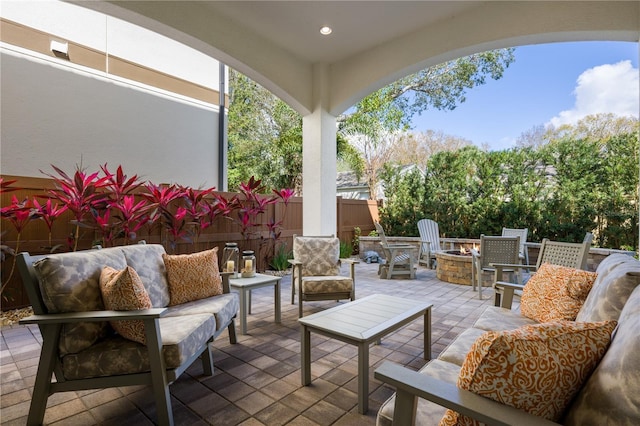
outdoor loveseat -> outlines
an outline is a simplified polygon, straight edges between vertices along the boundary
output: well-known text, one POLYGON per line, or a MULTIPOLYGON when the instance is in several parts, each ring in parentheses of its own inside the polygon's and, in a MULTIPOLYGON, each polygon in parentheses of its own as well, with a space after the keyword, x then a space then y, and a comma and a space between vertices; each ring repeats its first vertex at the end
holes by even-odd
POLYGON ((229 291, 228 274, 219 274, 216 249, 188 255, 166 255, 163 245, 140 244, 103 249, 38 256, 21 253, 18 258, 20 272, 35 314, 20 321, 24 324, 38 324, 43 342, 27 424, 42 424, 48 397, 56 392, 136 385, 151 385, 156 403, 158 424, 173 424, 169 387, 197 358, 201 358, 204 375, 214 374, 210 343, 227 328, 231 344, 236 342, 234 320, 239 308, 238 295, 229 291))
MULTIPOLYGON (((464 331, 440 355, 417 372, 389 362, 383 363, 375 372, 376 378, 396 388, 396 393, 381 406, 377 416, 377 425, 437 425, 446 413, 448 424, 469 424, 455 422, 459 413, 484 423, 498 425, 536 425, 561 423, 567 425, 640 425, 640 269, 640 261, 624 254, 611 254, 598 265, 596 277, 583 302, 576 306, 577 315, 574 321, 539 322, 523 315, 519 311, 498 307, 488 307, 471 328, 464 331), (553 415, 538 416, 531 414, 546 404, 560 410, 553 415), (528 412, 498 401, 517 400, 530 405, 528 412), (582 333, 586 330, 602 338, 597 345, 593 334, 588 340, 582 333), (559 366, 564 375, 544 375, 559 366), (535 390, 517 395, 514 390, 529 387, 535 390), (526 362, 532 371, 518 371, 526 362), (546 359, 547 365, 532 365, 546 359), (565 384, 573 385, 570 391, 565 390, 565 384), (547 335, 535 334, 544 329, 547 335), (564 340, 564 329, 570 337, 564 340)), ((555 302, 552 296, 539 308, 544 316, 555 302)), ((523 293, 520 310, 531 309, 523 293)), ((562 292, 556 289, 555 299, 562 292)))

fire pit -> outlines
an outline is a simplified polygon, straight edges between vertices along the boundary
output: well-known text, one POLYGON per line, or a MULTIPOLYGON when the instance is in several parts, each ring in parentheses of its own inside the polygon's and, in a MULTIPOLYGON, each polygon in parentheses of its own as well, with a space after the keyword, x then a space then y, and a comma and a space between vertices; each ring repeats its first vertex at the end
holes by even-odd
POLYGON ((444 252, 436 253, 436 275, 439 280, 452 283, 466 285, 471 285, 472 279, 472 256, 471 251, 467 250, 463 251, 454 250, 444 252))

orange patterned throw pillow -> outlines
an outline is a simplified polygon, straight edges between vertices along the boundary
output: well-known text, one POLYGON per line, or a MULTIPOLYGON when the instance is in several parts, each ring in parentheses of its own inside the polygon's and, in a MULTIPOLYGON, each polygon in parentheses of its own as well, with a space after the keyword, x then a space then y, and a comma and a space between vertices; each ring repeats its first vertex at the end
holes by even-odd
MULTIPOLYGON (((572 399, 591 374, 608 348, 616 322, 610 321, 591 323, 580 323, 565 321, 525 326, 515 330, 485 333, 475 341, 462 366, 458 379, 457 387, 553 421, 559 421, 572 399)), ((439 426, 462 425, 480 425, 477 421, 448 409, 439 426)))
POLYGON ((546 322, 560 320, 574 321, 595 281, 597 273, 557 265, 543 264, 527 283, 523 290, 520 307, 522 315, 540 322, 546 322))
MULTIPOLYGON (((100 288, 106 310, 131 310, 150 309, 152 306, 149 296, 143 284, 135 270, 128 266, 123 270, 118 270, 107 266, 102 269, 100 277, 100 288)), ((127 320, 123 321, 110 321, 111 326, 122 336, 128 339, 144 344, 146 340, 145 337, 144 324, 142 320, 127 320)))
POLYGON ((169 287, 170 300, 169 306, 176 305, 217 295, 222 294, 222 280, 218 268, 217 252, 217 248, 192 254, 178 255, 171 255, 163 254, 163 258, 165 265, 169 287))

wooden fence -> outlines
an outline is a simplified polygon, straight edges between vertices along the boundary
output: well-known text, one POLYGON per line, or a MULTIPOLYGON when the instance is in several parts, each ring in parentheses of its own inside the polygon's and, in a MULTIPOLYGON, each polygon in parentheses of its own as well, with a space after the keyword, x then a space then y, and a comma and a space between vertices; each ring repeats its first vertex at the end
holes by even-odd
MULTIPOLYGON (((241 250, 255 250, 259 270, 267 269, 266 259, 269 246, 269 236, 265 226, 258 227, 258 231, 252 234, 248 240, 244 239, 240 231, 240 226, 228 218, 218 217, 212 226, 202 231, 196 242, 180 241, 173 248, 168 244, 166 232, 156 227, 145 227, 138 232, 138 240, 163 244, 168 253, 182 254, 217 247, 220 253, 226 242, 237 242, 241 250)), ((3 219, 1 223, 1 244, 9 247, 34 254, 44 254, 49 251, 48 247, 68 247, 68 236, 74 233, 75 227, 70 221, 74 219, 70 212, 65 212, 61 217, 57 218, 53 225, 50 245, 48 229, 43 220, 32 220, 21 233, 19 240, 16 230, 8 221, 3 219)), ((376 201, 344 199, 337 196, 337 235, 342 242, 353 243, 356 226, 362 230, 362 235, 367 235, 374 229, 373 220, 378 220, 378 206, 376 201)), ((285 208, 284 202, 269 205, 266 212, 257 218, 263 225, 271 221, 283 221, 281 234, 278 244, 284 243, 289 251, 292 246, 292 236, 303 234, 302 213, 303 198, 293 197, 285 208)), ((1 265, 1 277, 3 288, 0 310, 5 310, 28 306, 29 301, 16 268, 11 272, 14 267, 14 258, 8 254, 1 265)), ((10 206, 13 195, 19 200, 45 194, 46 190, 55 188, 53 180, 44 178, 9 176, 3 175, 4 180, 18 180, 12 186, 22 188, 16 191, 0 194, 0 207, 10 206)), ((97 237, 95 230, 83 229, 78 242, 78 250, 90 248, 97 237)), ((233 193, 218 193, 230 197, 233 193)))

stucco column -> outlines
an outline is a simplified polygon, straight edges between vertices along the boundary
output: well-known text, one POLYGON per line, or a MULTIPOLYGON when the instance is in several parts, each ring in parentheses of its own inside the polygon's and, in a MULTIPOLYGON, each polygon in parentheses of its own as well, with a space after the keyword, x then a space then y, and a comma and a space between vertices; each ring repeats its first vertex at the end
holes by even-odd
POLYGON ((313 87, 314 109, 310 114, 303 117, 303 235, 323 235, 336 234, 336 223, 337 219, 336 204, 336 177, 337 171, 336 160, 336 117, 327 112, 328 98, 328 68, 325 64, 314 65, 313 74, 313 87))

